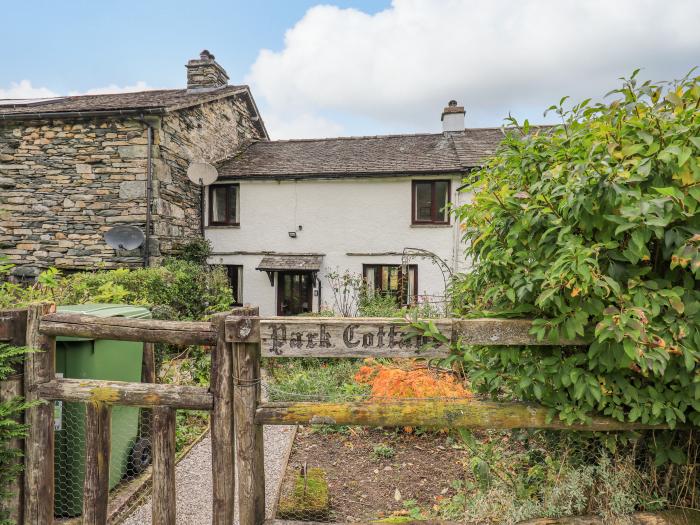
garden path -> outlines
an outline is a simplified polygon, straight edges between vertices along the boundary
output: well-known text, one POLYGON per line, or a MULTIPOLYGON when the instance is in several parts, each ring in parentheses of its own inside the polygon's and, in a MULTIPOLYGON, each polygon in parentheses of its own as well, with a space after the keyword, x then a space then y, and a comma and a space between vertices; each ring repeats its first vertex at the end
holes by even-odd
MULTIPOLYGON (((190 452, 176 465, 176 495, 177 499, 176 520, 178 525, 210 525, 212 520, 211 439, 209 434, 190 450, 190 452)), ((266 517, 270 518, 273 506, 277 502, 279 488, 295 432, 295 426, 264 426, 264 437, 266 500, 266 517)), ((149 525, 151 521, 151 497, 124 521, 122 525, 149 525)), ((236 525, 238 522, 238 517, 236 512, 236 525)))

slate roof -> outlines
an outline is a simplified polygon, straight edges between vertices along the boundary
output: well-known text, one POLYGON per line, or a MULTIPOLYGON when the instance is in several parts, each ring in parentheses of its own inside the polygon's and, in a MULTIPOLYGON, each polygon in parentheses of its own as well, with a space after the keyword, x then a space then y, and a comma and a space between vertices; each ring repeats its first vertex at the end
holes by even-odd
POLYGON ((272 255, 263 257, 256 269, 260 271, 319 271, 323 255, 293 254, 288 254, 286 255, 272 255))
POLYGON ((41 99, 14 100, 10 99, 0 100, 0 118, 25 115, 73 112, 77 113, 86 112, 122 110, 156 109, 171 110, 190 106, 231 95, 237 92, 249 92, 248 86, 226 86, 218 89, 197 91, 182 89, 154 90, 125 93, 71 96, 41 99))
POLYGON ((464 172, 481 165, 484 159, 493 152, 504 136, 502 128, 469 128, 461 132, 430 134, 396 135, 254 142, 231 158, 218 164, 220 178, 237 179, 319 178, 336 178, 356 176, 398 176, 407 174, 464 172))

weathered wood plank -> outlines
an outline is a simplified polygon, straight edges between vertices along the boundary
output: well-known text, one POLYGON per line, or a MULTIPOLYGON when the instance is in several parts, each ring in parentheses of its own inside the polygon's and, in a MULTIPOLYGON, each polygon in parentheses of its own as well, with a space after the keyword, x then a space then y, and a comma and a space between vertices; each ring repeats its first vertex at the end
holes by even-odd
MULTIPOLYGON (((409 323, 403 318, 326 318, 274 317, 248 320, 236 317, 228 317, 226 325, 226 339, 230 342, 254 342, 260 339, 263 357, 427 357, 446 357, 449 353, 449 346, 435 344, 430 347, 424 347, 428 339, 421 337, 405 338, 405 328, 409 323)), ((548 340, 539 341, 530 332, 533 321, 521 319, 487 319, 430 319, 444 336, 453 341, 459 341, 466 345, 488 345, 497 346, 520 345, 587 345, 585 340, 562 340, 555 343, 548 340)))
POLYGON ((255 413, 261 397, 260 352, 260 343, 234 343, 234 369, 235 373, 234 410, 236 441, 236 457, 238 477, 239 515, 239 525, 261 525, 265 518, 265 490, 263 436, 263 427, 255 422, 255 413))
POLYGON ((212 525, 230 525, 234 518, 235 492, 234 431, 233 402, 233 384, 232 377, 233 373, 231 344, 226 342, 224 336, 225 314, 219 314, 212 319, 212 325, 217 331, 219 335, 211 360, 211 377, 210 388, 213 401, 213 410, 211 416, 212 477, 213 486, 212 503, 212 525))
MULTIPOLYGON (((0 310, 0 342, 6 343, 16 346, 24 346, 26 342, 27 322, 27 308, 0 310)), ((21 471, 16 478, 7 486, 7 492, 11 494, 4 501, 0 501, 0 513, 5 512, 11 521, 18 523, 23 523, 23 474, 21 471)), ((0 402, 10 400, 24 395, 23 380, 23 370, 19 369, 17 375, 8 377, 5 381, 0 381, 0 402)), ((12 439, 8 444, 9 448, 24 452, 24 441, 19 439, 12 439)), ((24 414, 19 414, 17 418, 19 423, 24 423, 24 414)), ((18 467, 22 462, 23 458, 18 458, 15 463, 18 467)))
POLYGON ((24 346, 26 342, 27 307, 0 311, 0 342, 8 343, 17 346, 24 346))
POLYGON ((111 427, 111 407, 107 404, 99 402, 86 403, 86 421, 85 425, 86 447, 83 510, 83 525, 106 525, 108 516, 109 474, 111 427))
POLYGON ((153 409, 153 470, 152 525, 175 525, 176 521, 175 453, 176 441, 176 412, 174 408, 160 406, 153 409))
MULTIPOLYGON (((52 523, 54 512, 54 449, 53 404, 44 402, 27 410, 25 417, 29 428, 25 443, 24 510, 24 523, 52 523)), ((28 347, 38 351, 28 354, 25 364, 25 398, 29 401, 39 401, 38 386, 53 379, 55 375, 55 337, 39 333, 40 318, 53 311, 55 306, 48 303, 30 305, 28 313, 26 342, 28 347)))
MULTIPOLYGON (((307 356, 320 357, 443 357, 449 354, 449 348, 445 346, 436 346, 432 348, 424 348, 425 338, 414 337, 405 341, 403 329, 407 324, 406 320, 399 318, 302 318, 278 317, 260 319, 260 338, 263 357, 303 357, 307 356)), ((452 321, 448 319, 431 320, 448 339, 452 336, 452 321)), ((227 337, 231 338, 234 331, 227 328, 227 337)))
POLYGON ((102 402, 120 405, 145 407, 166 406, 181 409, 204 410, 211 410, 213 405, 212 394, 202 387, 161 384, 136 383, 101 380, 75 379, 55 379, 37 386, 38 394, 45 399, 84 402, 102 402))
MULTIPOLYGON (((4 500, 0 500, 0 514, 7 513, 11 521, 18 523, 23 523, 22 516, 22 472, 5 488, 11 495, 4 500)), ((23 386, 23 376, 11 377, 4 381, 0 381, 0 403, 11 400, 17 397, 23 396, 24 391, 23 386)), ((20 439, 11 439, 7 445, 11 449, 19 450, 20 452, 24 452, 24 441, 20 439)), ((13 461, 13 465, 20 466, 22 462, 21 457, 13 461)), ((24 422, 23 414, 19 414, 16 419, 21 423, 24 422)))
POLYGON ((563 346, 586 346, 590 343, 582 339, 574 340, 561 340, 554 342, 547 340, 538 341, 536 336, 529 333, 532 328, 532 321, 525 319, 511 319, 482 318, 478 319, 453 319, 453 340, 459 340, 462 344, 469 345, 515 346, 520 345, 563 346))
POLYGON ((55 313, 42 318, 40 327, 41 333, 49 335, 83 337, 172 344, 177 345, 211 345, 216 343, 216 333, 208 322, 167 321, 148 319, 134 319, 115 317, 108 318, 68 313, 55 313))
POLYGON ((466 399, 370 399, 362 402, 336 403, 304 402, 260 404, 256 412, 255 423, 268 425, 315 424, 377 426, 390 427, 407 426, 494 429, 536 428, 570 430, 611 431, 660 428, 666 427, 633 423, 624 423, 609 418, 595 417, 587 424, 568 425, 556 418, 548 422, 549 408, 523 403, 504 403, 466 399))

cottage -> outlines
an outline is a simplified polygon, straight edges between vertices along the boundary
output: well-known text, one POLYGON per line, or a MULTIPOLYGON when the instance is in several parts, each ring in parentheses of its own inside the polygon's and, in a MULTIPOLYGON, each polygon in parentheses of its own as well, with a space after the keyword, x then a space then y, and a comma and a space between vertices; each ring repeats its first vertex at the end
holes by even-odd
POLYGON ((234 291, 232 302, 259 305, 263 315, 293 315, 335 307, 334 285, 328 274, 347 271, 363 279, 371 289, 394 297, 398 304, 430 303, 442 307, 449 274, 466 269, 460 230, 449 212, 449 203, 460 203, 469 197, 458 191, 465 175, 478 166, 503 138, 499 128, 465 129, 465 109, 452 100, 442 112, 442 133, 270 141, 249 87, 229 85, 226 73, 207 50, 187 64, 187 89, 0 102, 0 250, 16 265, 14 277, 31 279, 49 265, 67 272, 102 265, 107 268, 155 264, 202 230, 214 249, 210 263, 225 265, 234 291), (114 225, 134 224, 145 232, 146 244, 135 250, 112 249, 105 243, 104 234, 114 225), (204 191, 204 216, 200 218, 200 188, 186 178, 187 167, 194 161, 214 163, 218 170, 218 180, 204 191))
POLYGON ((104 95, 60 97, 36 100, 0 100, 0 251, 16 264, 15 277, 31 279, 47 266, 55 266, 65 272, 92 268, 98 264, 111 268, 157 263, 160 258, 176 251, 182 240, 190 238, 199 232, 199 189, 186 178, 187 167, 193 159, 214 162, 229 156, 242 145, 254 140, 267 140, 268 136, 249 88, 243 85, 229 85, 226 73, 207 50, 187 64, 187 88, 104 95), (146 232, 147 242, 141 249, 129 251, 111 249, 105 242, 104 232, 119 224, 136 225, 146 232))
POLYGON ((252 142, 218 166, 219 178, 207 191, 208 212, 205 234, 215 250, 210 262, 227 265, 238 301, 259 305, 264 315, 294 315, 334 306, 333 284, 328 278, 328 273, 349 271, 362 276, 370 288, 395 297, 398 304, 429 302, 443 308, 446 282, 452 272, 466 270, 459 227, 449 213, 448 203, 459 203, 469 197, 458 191, 466 174, 480 165, 486 155, 493 151, 503 137, 501 129, 464 129, 465 110, 452 101, 442 112, 443 133, 252 142))

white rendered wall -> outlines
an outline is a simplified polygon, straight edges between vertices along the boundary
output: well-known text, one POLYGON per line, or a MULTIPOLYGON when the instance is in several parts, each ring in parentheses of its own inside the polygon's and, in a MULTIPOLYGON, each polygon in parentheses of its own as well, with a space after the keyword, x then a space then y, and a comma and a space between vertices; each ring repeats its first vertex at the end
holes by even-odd
MULTIPOLYGON (((232 181, 240 184, 240 227, 207 227, 206 236, 212 243, 214 254, 210 259, 210 263, 243 265, 243 280, 242 302, 259 306, 263 316, 276 315, 276 287, 271 287, 267 274, 255 269, 263 256, 261 252, 324 254, 319 276, 322 280, 322 304, 333 307, 332 292, 325 277, 327 272, 336 268, 362 274, 363 264, 401 264, 401 255, 369 255, 385 252, 402 252, 404 248, 421 248, 434 252, 453 268, 464 269, 463 248, 459 242, 459 229, 453 222, 448 226, 417 226, 411 224, 412 181, 419 178, 408 178, 278 181, 232 181), (289 238, 290 231, 296 231, 297 238, 289 238), (367 255, 347 255, 359 252, 367 255)), ((411 262, 418 265, 418 295, 444 295, 443 273, 428 259, 417 259, 411 262)), ((451 202, 464 201, 463 194, 455 201, 460 178, 451 177, 451 202)), ((431 176, 428 180, 449 178, 444 176, 431 176)), ((313 310, 318 311, 318 303, 315 295, 313 310)))

